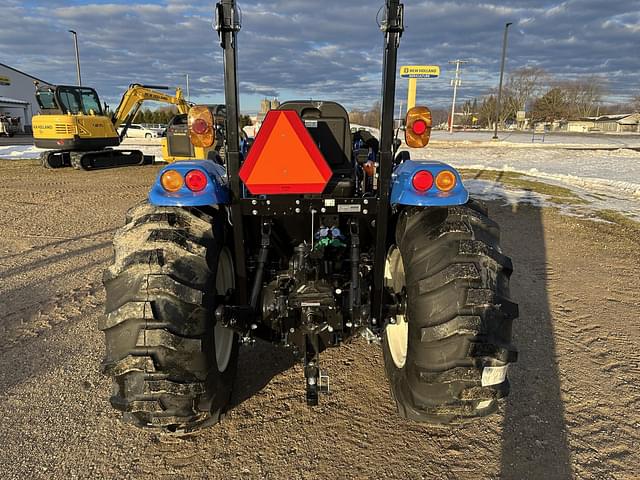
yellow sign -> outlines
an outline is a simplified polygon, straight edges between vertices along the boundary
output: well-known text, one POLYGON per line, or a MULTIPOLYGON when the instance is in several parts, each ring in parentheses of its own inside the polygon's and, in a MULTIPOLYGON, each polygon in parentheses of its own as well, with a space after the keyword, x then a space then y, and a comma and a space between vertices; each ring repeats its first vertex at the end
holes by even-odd
POLYGON ((0 75, 0 85, 5 86, 9 86, 11 83, 11 81, 9 77, 3 76, 0 75))
POLYGON ((402 66, 400 69, 400 76, 403 78, 435 78, 439 77, 440 73, 440 67, 435 65, 428 65, 424 66, 402 66))

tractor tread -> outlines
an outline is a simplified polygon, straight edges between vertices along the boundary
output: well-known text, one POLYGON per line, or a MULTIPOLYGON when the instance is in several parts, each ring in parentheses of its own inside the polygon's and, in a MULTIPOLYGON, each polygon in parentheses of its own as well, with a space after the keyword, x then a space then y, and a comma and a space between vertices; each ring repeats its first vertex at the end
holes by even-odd
POLYGON ((486 216, 486 209, 474 202, 463 206, 440 208, 408 208, 401 212, 396 232, 396 241, 403 259, 407 293, 407 317, 409 325, 409 344, 406 362, 403 368, 396 368, 389 352, 388 342, 384 341, 385 365, 399 413, 406 418, 433 423, 455 423, 486 415, 498 410, 497 400, 506 396, 510 390, 505 368, 517 359, 517 353, 511 343, 512 322, 518 315, 518 306, 509 299, 509 278, 513 270, 512 261, 500 250, 498 225, 486 216), (500 384, 482 385, 482 372, 485 367, 504 367, 505 377, 500 384))
POLYGON ((176 207, 156 207, 143 203, 129 210, 126 224, 116 235, 114 241, 114 263, 104 271, 103 280, 107 293, 106 313, 97 326, 105 333, 106 353, 102 366, 104 372, 113 378, 114 390, 109 403, 122 412, 125 419, 141 427, 161 428, 166 431, 188 431, 219 420, 229 400, 236 368, 238 348, 234 345, 229 366, 224 373, 218 372, 213 347, 213 312, 216 301, 214 281, 220 247, 224 243, 223 225, 212 209, 210 214, 201 210, 176 207))

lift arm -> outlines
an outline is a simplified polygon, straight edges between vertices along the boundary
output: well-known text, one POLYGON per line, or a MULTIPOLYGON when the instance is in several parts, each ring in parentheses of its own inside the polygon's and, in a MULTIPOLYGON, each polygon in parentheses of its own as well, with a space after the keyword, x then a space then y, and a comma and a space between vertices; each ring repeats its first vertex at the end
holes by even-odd
POLYGON ((218 33, 223 52, 224 85, 225 93, 226 113, 225 128, 227 149, 225 153, 227 173, 232 197, 231 212, 231 218, 233 225, 233 232, 236 275, 236 285, 235 300, 237 304, 244 305, 248 303, 248 293, 246 288, 247 280, 244 246, 244 230, 240 203, 241 193, 241 187, 239 175, 240 162, 239 131, 239 110, 237 64, 237 35, 241 27, 239 13, 236 6, 236 0, 220 0, 216 5, 215 28, 218 33))
POLYGON ((393 120, 396 83, 397 52, 402 34, 404 30, 404 7, 400 0, 386 0, 385 16, 381 26, 385 38, 384 49, 382 94, 381 135, 379 157, 380 168, 378 196, 379 206, 376 221, 376 246, 374 262, 372 320, 373 326, 378 327, 383 325, 383 307, 382 303, 384 282, 384 272, 387 240, 389 235, 388 228, 390 184, 393 166, 393 120))
POLYGON ((191 104, 184 99, 181 88, 176 88, 176 92, 174 96, 159 92, 153 89, 168 89, 167 87, 151 86, 136 84, 131 84, 128 89, 124 94, 112 117, 113 124, 116 129, 125 123, 125 128, 121 135, 123 136, 144 101, 154 101, 176 105, 180 114, 187 114, 191 104))

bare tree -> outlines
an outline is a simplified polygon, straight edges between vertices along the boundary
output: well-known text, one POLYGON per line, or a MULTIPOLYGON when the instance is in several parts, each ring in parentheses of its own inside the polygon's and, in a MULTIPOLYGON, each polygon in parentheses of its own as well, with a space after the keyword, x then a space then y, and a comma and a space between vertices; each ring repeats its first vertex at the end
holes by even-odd
MULTIPOLYGON (((497 91, 493 89, 490 94, 484 97, 478 111, 479 124, 492 128, 494 122, 496 117, 496 113, 497 103, 496 99, 497 91)), ((512 95, 508 88, 503 88, 499 121, 502 129, 507 120, 515 119, 518 108, 512 95)))
POLYGON ((510 106, 516 110, 526 110, 527 104, 540 94, 544 85, 548 82, 548 75, 544 69, 537 67, 524 67, 515 70, 510 73, 507 83, 506 88, 509 94, 509 99, 514 105, 510 106))
POLYGON ((631 104, 634 112, 640 112, 640 95, 637 95, 633 97, 632 102, 631 104))
POLYGON ((380 115, 381 109, 380 102, 376 101, 370 110, 366 111, 356 110, 352 110, 349 114, 349 118, 351 123, 378 128, 380 127, 380 115))
POLYGON ((563 82, 557 85, 564 91, 565 98, 569 109, 568 115, 576 118, 592 116, 596 114, 598 105, 601 101, 605 90, 604 81, 601 77, 593 76, 582 80, 563 82))
POLYGON ((437 108, 431 110, 432 116, 433 126, 437 125, 446 124, 448 120, 450 113, 449 109, 437 108))
POLYGON ((479 107, 478 112, 479 124, 483 126, 490 127, 495 118, 496 110, 496 99, 494 95, 490 95, 484 97, 479 107))
MULTIPOLYGON (((628 103, 610 103, 604 104, 604 103, 600 105, 599 111, 600 115, 613 115, 620 114, 629 113, 630 107, 628 103)), ((640 110, 633 110, 635 111, 640 111, 640 110)), ((633 109, 633 106, 631 108, 633 109)))
POLYGON ((534 122, 545 121, 550 122, 568 117, 570 109, 565 90, 556 86, 550 90, 541 97, 535 101, 533 107, 532 118, 534 122))

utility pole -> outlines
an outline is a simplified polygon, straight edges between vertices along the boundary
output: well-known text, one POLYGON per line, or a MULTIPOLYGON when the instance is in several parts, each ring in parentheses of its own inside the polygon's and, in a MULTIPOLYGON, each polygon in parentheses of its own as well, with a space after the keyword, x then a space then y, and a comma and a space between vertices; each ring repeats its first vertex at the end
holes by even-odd
POLYGON ((72 34, 74 38, 75 52, 76 62, 77 78, 77 82, 78 86, 82 86, 80 68, 79 51, 78 46, 77 35, 76 31, 72 30, 68 30, 68 32, 72 33, 72 34))
POLYGON ((505 24, 503 43, 502 53, 501 68, 498 93, 496 107, 496 115, 493 140, 498 140, 497 132, 500 119, 501 109, 501 99, 503 80, 504 70, 506 55, 507 42, 508 28, 513 22, 509 22, 505 24))
POLYGON ((453 129, 455 110, 455 106, 457 94, 457 87, 461 84, 460 75, 460 65, 468 63, 468 61, 458 59, 447 62, 450 64, 456 64, 456 68, 455 75, 454 79, 452 79, 451 83, 453 87, 453 97, 451 113, 450 122, 449 133, 453 133, 453 129))
POLYGON ((189 75, 187 72, 186 77, 186 93, 187 101, 190 101, 190 97, 189 82, 189 75))

